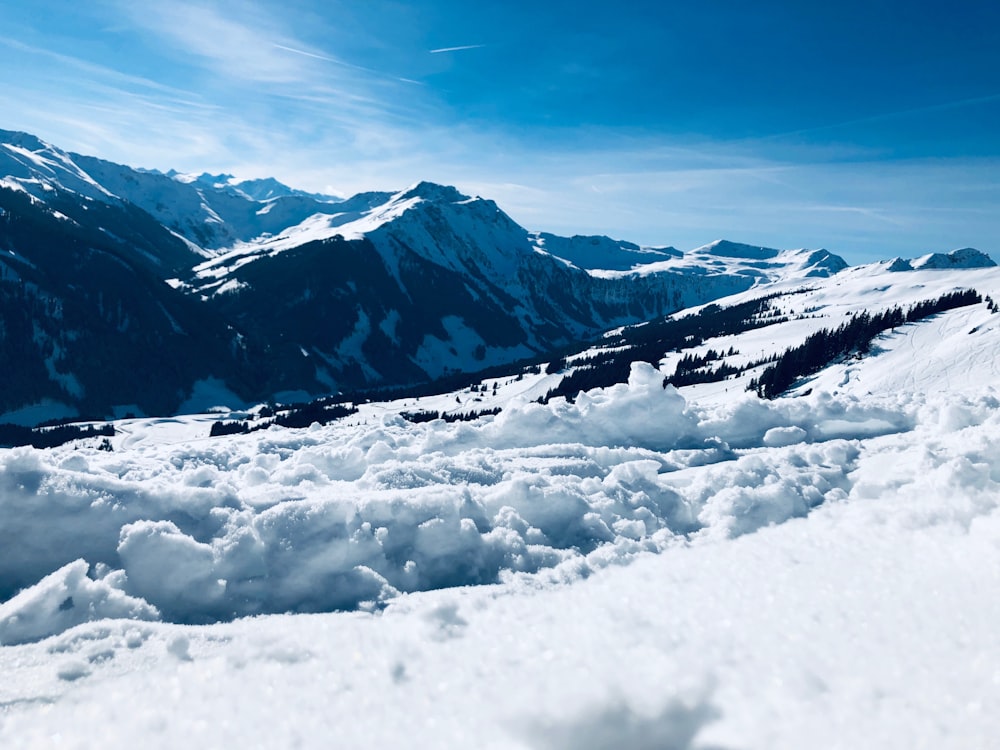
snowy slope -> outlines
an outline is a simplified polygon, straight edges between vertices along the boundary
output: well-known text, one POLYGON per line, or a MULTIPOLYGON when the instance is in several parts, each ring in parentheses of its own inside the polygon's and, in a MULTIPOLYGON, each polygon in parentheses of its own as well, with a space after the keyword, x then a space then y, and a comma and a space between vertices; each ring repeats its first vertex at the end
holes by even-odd
MULTIPOLYGON (((157 503, 180 503, 202 532, 151 520, 128 523, 117 549, 130 564, 129 576, 87 579, 81 564, 68 566, 0 609, 6 639, 30 639, 93 615, 127 618, 79 625, 45 641, 1 648, 4 714, 0 735, 7 747, 104 746, 172 746, 189 741, 322 747, 334 736, 351 745, 535 747, 651 746, 773 748, 866 746, 955 748, 988 746, 999 726, 985 706, 999 697, 989 670, 999 655, 994 636, 998 519, 996 482, 986 468, 996 457, 997 407, 988 397, 963 402, 964 423, 940 419, 956 405, 946 396, 929 400, 791 400, 767 409, 785 423, 837 420, 842 436, 782 449, 761 444, 766 418, 757 420, 757 447, 723 460, 704 449, 670 451, 672 427, 634 440, 629 450, 584 446, 609 444, 597 410, 545 414, 546 425, 565 423, 583 441, 532 447, 526 430, 508 431, 507 442, 488 449, 477 438, 489 426, 436 429, 436 450, 427 451, 428 430, 404 431, 394 424, 273 436, 261 442, 192 443, 165 453, 125 453, 132 472, 115 481, 116 458, 89 451, 7 456, 3 476, 48 476, 41 499, 78 505, 100 495, 135 498, 148 519, 157 503), (484 560, 477 508, 494 491, 505 498, 488 535, 526 556, 550 554, 552 572, 514 575, 497 585, 399 596, 378 614, 280 615, 206 627, 159 624, 150 606, 120 589, 155 591, 161 606, 204 607, 224 565, 229 575, 256 558, 275 532, 293 558, 282 563, 281 596, 323 590, 379 595, 379 579, 370 567, 340 580, 329 573, 371 559, 364 550, 413 529, 412 555, 425 551, 413 570, 467 571, 484 560), (669 506, 690 508, 704 526, 687 541, 664 526, 644 542, 632 537, 669 506), (604 525, 615 538, 590 551, 547 552, 557 529, 593 534, 604 525), (866 422, 892 414, 896 421, 887 437, 870 438, 866 422), (345 497, 351 475, 385 483, 345 497), (825 498, 807 517, 747 534, 757 525, 796 516, 825 498), (279 493, 255 510, 255 488, 279 493)), ((607 395, 615 419, 653 427, 641 378, 628 391, 607 395)), ((727 435, 725 423, 688 404, 703 434, 727 435)), ((54 548, 63 539, 50 511, 47 538, 54 548)), ((726 412, 746 429, 747 406, 726 412)))
MULTIPOLYGON (((985 303, 936 315, 929 320, 903 326, 876 338, 873 356, 836 363, 801 383, 798 390, 819 389, 834 393, 848 393, 863 399, 868 393, 958 393, 981 390, 996 374, 996 352, 1000 350, 1000 319, 985 303)), ((834 328, 849 315, 907 306, 957 290, 972 289, 995 299, 1000 297, 1000 272, 996 267, 911 270, 901 274, 888 262, 850 268, 831 279, 810 279, 807 287, 790 281, 775 285, 771 292, 783 287, 791 293, 774 302, 792 320, 734 336, 711 338, 688 353, 699 354, 711 349, 718 351, 736 347, 738 353, 723 360, 738 367, 794 347, 815 331, 834 328)), ((758 367, 728 381, 685 387, 682 392, 700 400, 725 401, 745 389, 749 380, 760 372, 758 367)), ((662 369, 669 374, 683 354, 672 353, 663 359, 662 369)), ((718 304, 731 304, 755 296, 753 291, 721 300, 718 304)))
POLYGON ((568 261, 579 268, 591 270, 604 270, 627 271, 643 265, 670 258, 682 256, 681 252, 671 247, 654 248, 637 246, 633 243, 615 240, 602 236, 575 236, 567 238, 543 232, 532 234, 533 241, 538 249, 568 261))
POLYGON ((482 423, 407 425, 376 404, 338 426, 207 441, 204 421, 132 422, 111 455, 86 447, 2 453, 4 550, 18 544, 21 573, 47 578, 0 605, 0 642, 0 666, 0 735, 6 748, 174 746, 184 743, 328 747, 332 737, 351 746, 544 748, 671 747, 706 748, 989 747, 1000 726, 990 706, 1000 698, 993 672, 1000 650, 994 636, 1000 548, 1000 484, 989 467, 999 461, 1000 411, 986 370, 972 361, 980 386, 964 393, 821 393, 762 403, 748 394, 707 405, 662 388, 652 368, 636 367, 629 384, 549 407, 525 402, 550 376, 499 383, 508 410, 482 423), (314 610, 344 604, 344 596, 358 600, 356 613, 274 615, 206 626, 168 624, 256 611, 314 610), (397 594, 425 583, 486 583, 500 572, 496 584, 397 594), (798 445, 768 446, 777 426, 803 435, 798 445))
POLYGON ((108 201, 116 200, 112 194, 100 185, 82 169, 64 152, 27 133, 0 130, 0 186, 22 190, 43 201, 56 191, 65 190, 93 200, 108 201))

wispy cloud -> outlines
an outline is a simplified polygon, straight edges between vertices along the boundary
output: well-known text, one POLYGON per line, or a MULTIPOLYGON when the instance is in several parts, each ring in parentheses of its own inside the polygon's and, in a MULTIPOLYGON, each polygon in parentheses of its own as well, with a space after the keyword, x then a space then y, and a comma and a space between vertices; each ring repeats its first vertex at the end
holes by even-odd
MULTIPOLYGON (((184 0, 150 0, 140 6, 124 0, 115 0, 131 33, 145 39, 148 52, 173 60, 178 73, 196 82, 199 89, 228 112, 229 122, 255 122, 261 132, 274 132, 273 141, 291 133, 314 143, 337 144, 341 154, 361 148, 375 133, 396 132, 414 126, 433 108, 420 93, 421 82, 354 62, 317 46, 298 35, 288 19, 275 14, 269 5, 248 0, 227 8, 184 0)), ((335 43, 337 34, 322 35, 309 28, 310 38, 326 38, 335 43)))
MULTIPOLYGON (((238 12, 225 14, 213 5, 151 0, 140 7, 122 1, 114 28, 108 28, 96 11, 94 34, 113 34, 142 48, 123 70, 11 38, 0 36, 0 70, 23 69, 23 76, 4 75, 0 93, 0 111, 5 114, 1 126, 29 130, 59 146, 134 165, 186 171, 228 171, 251 177, 272 175, 296 185, 344 183, 344 193, 357 185, 351 166, 383 159, 387 170, 418 149, 423 104, 418 97, 403 95, 421 89, 342 59, 304 42, 286 25, 253 2, 240 2, 238 12), (135 70, 158 70, 155 80, 135 74, 135 70)), ((374 179, 381 170, 367 165, 363 171, 374 179)), ((405 169, 408 178, 419 170, 405 169)))
POLYGON ((429 54, 435 54, 455 52, 461 51, 479 49, 488 46, 484 44, 474 44, 472 45, 467 45, 448 47, 440 48, 429 50, 429 54))
POLYGON ((0 36, 0 44, 20 53, 41 57, 60 66, 73 69, 86 75, 85 81, 99 81, 110 82, 120 85, 145 89, 174 95, 191 97, 191 93, 149 78, 130 74, 102 65, 97 64, 69 55, 41 47, 27 44, 17 39, 0 36))
POLYGON ((129 2, 118 3, 124 18, 140 31, 159 40, 168 51, 172 49, 188 57, 187 62, 210 65, 216 73, 223 74, 230 78, 265 83, 290 83, 302 80, 302 68, 295 59, 279 53, 271 43, 273 35, 262 30, 276 28, 274 22, 262 15, 261 10, 248 3, 242 11, 253 20, 243 21, 205 5, 181 1, 168 3, 154 0, 140 5, 129 2))
POLYGON ((213 74, 238 84, 263 85, 281 89, 286 97, 295 92, 318 88, 349 95, 367 88, 375 80, 410 83, 408 79, 351 62, 299 40, 288 26, 261 3, 245 2, 239 4, 239 12, 224 12, 212 6, 180 0, 151 0, 140 5, 123 1, 118 4, 125 17, 141 32, 159 41, 168 51, 174 50, 186 63, 204 66, 213 74), (340 71, 334 74, 329 66, 316 66, 317 62, 330 64, 340 71))
POLYGON ((274 47, 282 50, 307 57, 350 67, 358 68, 337 58, 326 55, 295 48, 281 44, 273 43, 274 47))

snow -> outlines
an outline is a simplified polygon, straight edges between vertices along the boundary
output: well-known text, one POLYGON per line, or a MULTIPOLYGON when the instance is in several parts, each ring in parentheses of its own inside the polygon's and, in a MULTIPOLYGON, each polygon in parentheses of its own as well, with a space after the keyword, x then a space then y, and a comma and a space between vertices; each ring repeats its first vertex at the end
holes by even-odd
POLYGON ((77 193, 81 196, 104 201, 114 200, 114 196, 74 163, 67 155, 52 146, 30 136, 18 138, 21 134, 0 131, 0 138, 4 138, 7 142, 0 143, 0 172, 4 175, 3 186, 12 189, 21 189, 37 198, 42 198, 56 186, 77 193))
POLYGON ((225 439, 206 439, 210 417, 128 421, 111 454, 82 444, 46 451, 15 449, 0 455, 3 568, 8 600, 0 606, 1 739, 5 747, 84 747, 99 735, 102 747, 208 745, 327 746, 332 737, 353 746, 612 747, 982 747, 997 735, 997 638, 1000 537, 1000 401, 986 379, 962 392, 819 392, 764 403, 748 393, 702 403, 660 386, 662 375, 648 365, 635 365, 629 383, 542 405, 513 396, 500 416, 471 423, 406 423, 384 405, 367 405, 351 420, 302 431, 273 430, 225 439))
POLYGON ((561 237, 547 233, 532 233, 531 238, 536 248, 541 252, 547 253, 571 263, 579 269, 629 271, 664 258, 677 257, 683 255, 677 250, 670 247, 660 248, 640 247, 632 243, 619 241, 604 236, 575 236, 568 238, 561 237))
POLYGON ((15 644, 34 641, 62 632, 82 623, 96 619, 117 618, 144 620, 158 619, 159 613, 146 603, 121 593, 123 574, 119 571, 98 580, 87 578, 89 564, 82 559, 74 561, 45 577, 36 585, 21 592, 0 606, 0 643, 15 644))
POLYGON ((610 264, 603 269, 590 269, 592 275, 604 278, 621 278, 633 275, 647 275, 666 272, 685 273, 696 277, 708 274, 727 274, 737 278, 742 277, 749 281, 745 286, 785 280, 800 280, 828 277, 847 268, 846 262, 841 258, 825 250, 796 249, 792 250, 781 250, 752 246, 725 240, 718 240, 709 244, 684 253, 678 252, 665 260, 657 260, 636 265, 629 270, 616 270, 610 264))
POLYGON ((912 262, 912 267, 923 269, 967 268, 983 268, 997 265, 989 256, 973 248, 960 248, 946 254, 934 253, 920 257, 912 262))
MULTIPOLYGON (((208 745, 327 746, 333 737, 350 746, 614 747, 986 747, 997 734, 997 638, 1000 518, 997 506, 1000 414, 994 397, 955 401, 948 394, 880 400, 899 413, 897 431, 883 437, 825 441, 766 447, 765 419, 756 421, 757 445, 737 457, 710 456, 708 447, 654 450, 639 444, 615 449, 605 430, 636 417, 654 377, 640 367, 629 386, 593 394, 588 405, 514 408, 514 425, 404 425, 391 420, 359 430, 339 427, 199 443, 184 441, 111 455, 83 450, 9 452, 3 474, 7 480, 35 476, 37 509, 6 501, 5 520, 32 512, 59 537, 54 496, 82 501, 78 530, 118 512, 119 547, 126 574, 102 568, 94 581, 74 559, 0 607, 1 650, 4 747, 84 747, 100 736, 101 747, 208 745), (536 540, 517 549, 555 564, 533 573, 507 573, 499 583, 391 596, 380 609, 316 615, 280 614, 203 626, 151 622, 157 611, 130 592, 141 590, 165 604, 159 615, 217 607, 235 568, 249 565, 267 539, 224 532, 223 515, 257 513, 259 532, 283 537, 280 581, 258 579, 281 609, 294 594, 380 596, 386 587, 364 554, 409 530, 413 575, 460 576, 482 561, 486 536, 507 545, 534 526, 536 540), (540 443, 523 422, 542 418, 578 424, 585 443, 540 443), (558 529, 582 539, 601 526, 618 530, 586 554, 554 545, 558 529), (677 518, 686 503, 699 530, 683 535, 662 526, 652 535, 638 527, 677 518), (508 504, 483 535, 475 505, 491 497, 508 504), (183 508, 189 532, 149 511, 183 508), (517 447, 486 448, 503 437, 517 447), (330 578, 353 564, 353 578, 330 578)), ((727 435, 727 428, 668 390, 647 423, 658 423, 661 448, 691 430, 727 435)), ((781 418, 840 413, 846 404, 800 397, 754 407, 781 418)), ((731 405, 727 418, 746 431, 747 404, 731 405)), ((853 403, 844 421, 859 423, 872 407, 853 403)))
MULTIPOLYGON (((326 206, 272 181, 236 183, 227 175, 155 175, 61 152, 27 135, 3 132, 0 185, 45 200, 60 186, 103 201, 128 192, 208 260, 197 268, 201 294, 239 293, 234 268, 317 240, 367 238, 391 270, 403 247, 449 269, 482 271, 518 299, 517 255, 547 253, 598 277, 622 280, 664 272, 733 278, 728 305, 772 292, 786 321, 665 354, 658 367, 634 363, 627 383, 537 404, 561 376, 538 373, 486 380, 479 389, 358 406, 358 413, 329 425, 210 439, 213 422, 248 417, 248 406, 214 377, 197 382, 179 417, 119 419, 109 452, 98 438, 46 450, 0 448, 0 746, 5 748, 235 746, 293 747, 368 746, 523 748, 962 748, 994 746, 1000 733, 1000 598, 1000 367, 1000 318, 984 303, 953 310, 879 335, 868 355, 835 362, 772 402, 745 390, 759 368, 718 383, 662 388, 683 354, 723 351, 729 364, 745 365, 779 353, 854 313, 904 306, 962 288, 1000 297, 1000 272, 986 254, 970 248, 851 268, 825 250, 778 250, 720 240, 685 253, 602 238, 528 234, 491 203, 430 182, 326 206), (410 424, 402 414, 422 410, 464 415, 499 407, 502 413, 470 422, 410 424), (245 198, 282 193, 264 203, 245 198)), ((500 356, 457 315, 441 320, 448 342, 428 336, 416 357, 426 368, 470 367, 476 348, 500 356)), ((394 339, 401 313, 371 319, 363 312, 338 354, 356 356, 375 325, 394 339)), ((64 404, 47 401, 0 416, 24 424, 76 414, 64 404)))
MULTIPOLYGON (((316 213, 293 225, 285 228, 276 235, 264 234, 249 240, 237 242, 231 247, 222 249, 211 259, 194 268, 196 276, 207 280, 224 278, 243 265, 315 242, 340 237, 349 240, 360 239, 375 233, 381 228, 393 222, 420 204, 430 200, 453 200, 457 206, 468 202, 455 189, 426 183, 419 183, 408 189, 384 198, 380 203, 376 194, 374 205, 365 205, 359 210, 344 211, 341 204, 330 204, 328 212, 316 213)), ((255 213, 259 216, 269 214, 275 204, 269 203, 255 213)), ((353 198, 349 203, 353 205, 364 195, 353 198)))
MULTIPOLYGON (((523 748, 952 748, 991 747, 1000 733, 1000 638, 1000 393, 996 390, 1000 319, 984 302, 943 313, 878 336, 869 356, 838 361, 778 400, 764 402, 745 390, 753 371, 719 383, 664 389, 661 382, 684 353, 735 350, 725 360, 744 364, 781 351, 857 312, 903 306, 966 287, 1000 297, 1000 269, 874 264, 823 277, 808 276, 810 251, 801 251, 803 273, 717 302, 730 305, 773 290, 786 321, 667 354, 659 367, 633 363, 628 382, 543 404, 535 402, 560 380, 541 373, 485 380, 480 389, 359 406, 356 414, 325 426, 208 438, 213 421, 247 416, 233 395, 213 379, 197 384, 189 409, 226 405, 220 413, 121 420, 109 453, 94 438, 49 450, 0 449, 0 745, 6 748, 234 746, 292 747, 369 746, 523 748), (401 413, 420 410, 466 413, 498 406, 501 414, 469 422, 407 422, 401 413)), ((773 262, 740 249, 740 262, 773 262)), ((462 320, 442 323, 461 340, 462 320)), ((403 192, 395 206, 426 198, 403 192)), ((399 313, 378 323, 394 331, 399 313)))

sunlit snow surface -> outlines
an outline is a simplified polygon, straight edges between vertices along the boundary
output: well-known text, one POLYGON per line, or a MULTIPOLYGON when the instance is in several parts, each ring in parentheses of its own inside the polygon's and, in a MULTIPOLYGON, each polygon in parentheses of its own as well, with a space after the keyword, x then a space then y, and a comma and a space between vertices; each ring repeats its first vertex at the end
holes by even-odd
MULTIPOLYGON (((501 415, 470 423, 405 423, 395 412, 472 400, 467 393, 394 405, 367 405, 356 416, 326 427, 208 440, 208 417, 124 422, 112 454, 85 446, 0 451, 0 643, 0 747, 239 747, 754 748, 990 748, 1000 734, 1000 398, 993 387, 998 317, 979 304, 900 329, 878 341, 876 356, 835 366, 811 381, 809 394, 764 403, 734 385, 663 390, 661 372, 636 364, 629 383, 543 406, 530 400, 550 386, 545 375, 497 384, 508 400, 501 415)), ((962 284, 995 294, 994 272, 909 275, 880 298, 878 276, 857 272, 794 304, 816 306, 894 304, 962 284)), ((735 348, 779 346, 819 319, 753 332, 735 348)))

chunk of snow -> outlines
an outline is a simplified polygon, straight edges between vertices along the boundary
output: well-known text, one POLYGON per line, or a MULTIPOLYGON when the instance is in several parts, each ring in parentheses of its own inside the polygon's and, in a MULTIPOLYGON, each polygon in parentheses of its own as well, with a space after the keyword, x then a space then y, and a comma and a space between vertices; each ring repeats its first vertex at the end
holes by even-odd
POLYGON ((36 584, 24 590, 0 605, 0 646, 18 644, 41 639, 64 631, 79 624, 105 618, 124 618, 140 620, 159 619, 158 611, 141 599, 130 596, 123 592, 125 577, 120 571, 95 581, 87 577, 88 563, 83 560, 76 560, 51 573, 36 584))

